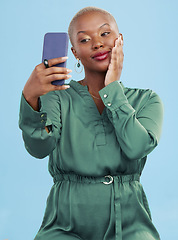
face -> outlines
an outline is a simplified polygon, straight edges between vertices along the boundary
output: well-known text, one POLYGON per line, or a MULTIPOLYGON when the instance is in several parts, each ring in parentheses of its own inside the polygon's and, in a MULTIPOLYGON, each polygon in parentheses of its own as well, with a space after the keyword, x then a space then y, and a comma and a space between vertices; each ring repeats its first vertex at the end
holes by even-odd
POLYGON ((106 72, 111 58, 111 51, 115 44, 115 40, 119 37, 119 32, 116 24, 113 19, 109 16, 103 13, 99 12, 90 12, 84 14, 77 19, 74 25, 73 30, 73 46, 71 49, 76 58, 80 59, 85 69, 85 71, 89 71, 106 72))

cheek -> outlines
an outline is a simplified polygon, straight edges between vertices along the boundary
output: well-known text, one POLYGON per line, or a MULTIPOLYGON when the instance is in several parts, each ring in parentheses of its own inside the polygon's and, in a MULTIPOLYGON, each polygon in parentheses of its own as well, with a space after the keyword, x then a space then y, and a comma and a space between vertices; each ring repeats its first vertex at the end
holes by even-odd
POLYGON ((82 58, 88 55, 89 54, 88 51, 87 47, 85 45, 81 45, 76 48, 76 52, 79 58, 82 58))
POLYGON ((110 43, 113 48, 115 46, 115 42, 118 37, 119 39, 119 35, 117 34, 113 34, 111 40, 110 38, 110 43))
POLYGON ((86 48, 88 47, 84 47, 80 48, 80 51, 78 51, 79 58, 83 61, 88 61, 89 58, 90 60, 91 53, 91 49, 90 51, 86 48))

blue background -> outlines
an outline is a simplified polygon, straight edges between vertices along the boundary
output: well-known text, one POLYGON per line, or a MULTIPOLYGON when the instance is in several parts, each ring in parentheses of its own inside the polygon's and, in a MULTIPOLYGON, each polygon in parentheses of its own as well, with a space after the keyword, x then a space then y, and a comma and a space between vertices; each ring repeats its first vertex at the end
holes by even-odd
MULTIPOLYGON (((164 104, 165 112, 162 136, 159 146, 149 155, 141 180, 147 195, 151 210, 154 223, 160 233, 162 240, 178 239, 178 198, 177 175, 178 164, 177 153, 178 115, 177 111, 178 65, 177 57, 178 49, 177 45, 178 33, 177 29, 178 19, 178 1, 152 0, 134 0, 84 1, 36 0, 28 1, 24 0, 12 1, 7 0, 1 2, 0 13, 1 34, 0 41, 1 82, 0 89, 1 117, 0 198, 0 240, 32 240, 40 227, 45 209, 46 200, 52 185, 52 179, 47 171, 48 158, 38 160, 29 155, 25 150, 18 124, 19 104, 22 90, 34 67, 41 62, 43 42, 43 36, 47 32, 67 31, 68 25, 73 15, 80 9, 86 6, 97 6, 107 10, 113 14, 124 37, 124 66, 121 79, 125 86, 152 89, 160 96, 164 104)), ((73 70, 72 77, 76 80, 82 79, 83 75, 75 73, 74 69, 75 59, 70 50, 69 45, 69 57, 67 66, 73 70)))

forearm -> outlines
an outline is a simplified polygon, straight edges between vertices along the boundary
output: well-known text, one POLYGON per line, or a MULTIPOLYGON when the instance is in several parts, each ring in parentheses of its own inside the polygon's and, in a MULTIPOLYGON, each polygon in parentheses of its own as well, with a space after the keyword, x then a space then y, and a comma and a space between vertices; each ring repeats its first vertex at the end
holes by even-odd
POLYGON ((114 112, 112 112, 112 117, 110 117, 110 119, 114 127, 117 138, 120 144, 122 150, 127 157, 129 159, 136 160, 141 158, 147 155, 156 147, 158 143, 158 139, 156 137, 152 132, 148 132, 145 128, 139 121, 136 117, 136 114, 133 108, 132 110, 129 105, 123 105, 121 111, 121 109, 117 110, 114 112))
POLYGON ((157 95, 150 91, 141 91, 137 94, 136 90, 132 90, 129 94, 130 98, 129 98, 133 105, 137 106, 137 109, 134 109, 128 100, 126 96, 120 83, 116 82, 113 82, 99 92, 102 99, 106 107, 108 117, 112 124, 118 141, 124 154, 126 155, 128 159, 138 159, 145 156, 155 148, 158 143, 160 137, 162 122, 162 115, 163 115, 161 102, 157 95))
POLYGON ((26 149, 31 155, 37 158, 42 158, 48 155, 53 151, 56 146, 57 141, 60 135, 58 129, 51 121, 47 116, 47 113, 44 111, 36 111, 30 106, 22 94, 20 109, 19 122, 19 126, 22 131, 22 134, 26 149), (50 132, 49 130, 48 128, 50 128, 50 132))
POLYGON ((54 132, 47 133, 45 129, 37 129, 33 132, 30 135, 29 131, 24 131, 22 127, 22 134, 26 150, 33 156, 36 158, 42 159, 43 158, 49 155, 54 149, 56 147, 57 141, 56 137, 54 136, 54 132))

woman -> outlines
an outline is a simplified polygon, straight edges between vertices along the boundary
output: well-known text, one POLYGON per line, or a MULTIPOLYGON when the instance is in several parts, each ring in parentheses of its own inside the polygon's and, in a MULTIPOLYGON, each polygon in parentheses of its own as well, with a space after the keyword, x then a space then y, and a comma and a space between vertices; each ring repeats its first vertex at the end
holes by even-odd
POLYGON ((104 240, 159 240, 159 235, 152 222, 149 208, 145 194, 139 179, 146 161, 147 156, 157 145, 160 139, 163 111, 162 103, 157 94, 150 90, 127 88, 120 81, 123 63, 123 38, 112 15, 104 10, 97 8, 89 7, 79 11, 72 20, 69 26, 69 34, 72 45, 72 51, 77 60, 82 62, 85 72, 85 78, 79 82, 71 80, 69 85, 55 86, 50 83, 54 80, 67 79, 72 77, 68 74, 72 71, 66 68, 53 67, 55 64, 66 61, 66 57, 48 60, 49 69, 42 62, 34 69, 23 90, 21 102, 19 126, 22 130, 26 149, 33 156, 37 158, 43 158, 49 154, 49 171, 54 180, 54 184, 49 195, 43 222, 35 240, 57 240, 61 239, 104 240))

